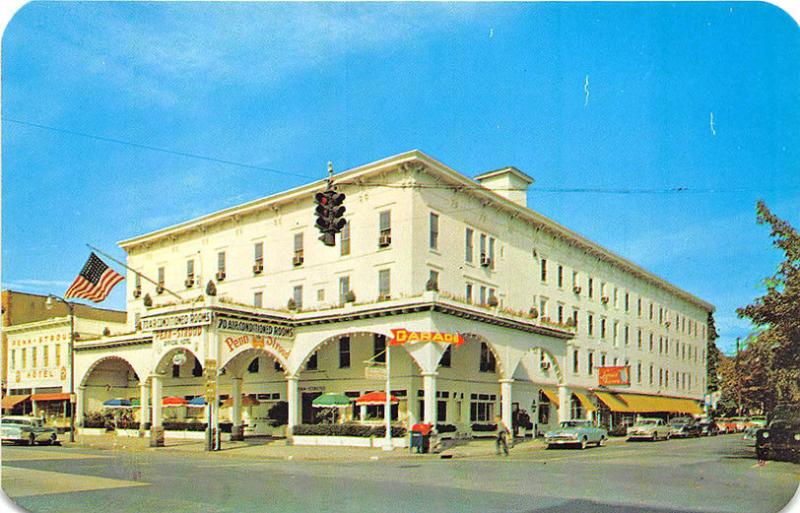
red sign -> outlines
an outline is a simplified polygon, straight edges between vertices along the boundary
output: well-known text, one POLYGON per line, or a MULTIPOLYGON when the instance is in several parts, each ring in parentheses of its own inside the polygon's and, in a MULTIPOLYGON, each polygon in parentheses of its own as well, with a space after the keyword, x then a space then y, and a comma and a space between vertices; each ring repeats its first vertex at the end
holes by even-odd
POLYGON ((393 329, 392 332, 394 338, 389 341, 389 345, 401 345, 406 343, 435 342, 447 344, 451 344, 457 347, 464 343, 463 337, 457 333, 423 332, 415 332, 404 329, 393 329))
POLYGON ((598 367, 598 382, 599 386, 626 385, 630 385, 630 366, 607 366, 605 367, 598 367))

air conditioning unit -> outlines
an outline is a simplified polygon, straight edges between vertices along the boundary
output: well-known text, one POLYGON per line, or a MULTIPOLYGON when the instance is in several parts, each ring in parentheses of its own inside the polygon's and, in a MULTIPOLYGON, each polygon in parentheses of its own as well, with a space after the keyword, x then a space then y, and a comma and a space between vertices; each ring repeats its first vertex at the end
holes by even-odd
POLYGON ((294 266, 298 266, 302 265, 304 261, 304 257, 300 255, 296 255, 293 257, 293 261, 292 261, 294 266))
POLYGON ((576 285, 577 286, 573 286, 573 292, 576 294, 580 294, 582 290, 582 288, 581 287, 576 285))
POLYGON ((492 264, 491 258, 485 255, 481 255, 480 261, 480 265, 483 267, 487 267, 491 266, 491 262, 492 264))
POLYGON ((607 304, 609 301, 609 297, 607 296, 603 296, 601 297, 601 301, 603 304, 607 304))
POLYGON ((261 262, 256 262, 253 266, 253 273, 256 274, 260 274, 263 270, 263 263, 261 262))
POLYGON ((378 242, 379 247, 386 247, 390 245, 391 243, 391 235, 383 234, 379 236, 379 244, 378 242))
POLYGON ((165 291, 165 287, 164 286, 159 284, 156 288, 156 292, 157 294, 161 294, 165 291))
POLYGON ((219 271, 216 273, 216 277, 217 281, 223 281, 226 277, 226 273, 223 271, 219 271))
POLYGON ((187 277, 184 283, 185 283, 186 288, 190 288, 194 286, 195 281, 193 277, 187 277))
POLYGON ((550 369, 551 365, 551 363, 550 362, 545 360, 540 362, 540 369, 543 371, 547 371, 550 369))
POLYGON ((391 296, 388 294, 381 294, 377 297, 379 301, 383 301, 391 299, 391 296))
POLYGON ((141 295, 141 289, 139 288, 135 288, 133 291, 133 298, 139 298, 141 295))

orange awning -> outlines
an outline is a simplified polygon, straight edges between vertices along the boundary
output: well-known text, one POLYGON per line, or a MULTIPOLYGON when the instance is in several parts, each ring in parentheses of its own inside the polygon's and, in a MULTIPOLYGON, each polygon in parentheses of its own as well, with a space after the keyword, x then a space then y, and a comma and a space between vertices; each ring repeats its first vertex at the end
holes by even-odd
POLYGON ((594 405, 584 393, 578 392, 574 392, 574 394, 579 400, 583 406, 585 410, 592 412, 597 410, 596 406, 594 405))
POLYGON ((559 408, 559 401, 558 397, 556 393, 547 389, 542 389, 541 392, 547 397, 550 402, 556 406, 556 408, 559 408))
POLYGON ((50 401, 67 401, 71 398, 69 393, 40 393, 31 395, 31 400, 39 402, 50 401))
POLYGON ((1 405, 3 409, 13 409, 17 405, 25 401, 30 398, 30 395, 8 395, 3 397, 1 405))

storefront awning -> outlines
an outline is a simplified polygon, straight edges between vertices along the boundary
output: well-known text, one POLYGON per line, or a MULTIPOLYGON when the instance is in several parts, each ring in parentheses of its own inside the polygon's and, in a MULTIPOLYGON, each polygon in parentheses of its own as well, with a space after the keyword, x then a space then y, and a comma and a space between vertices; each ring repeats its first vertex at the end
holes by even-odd
POLYGON ((541 392, 547 397, 550 402, 558 408, 560 407, 558 397, 556 393, 547 389, 542 389, 541 392))
POLYGON ((598 392, 594 392, 600 400, 613 412, 637 413, 654 413, 659 412, 693 414, 702 414, 703 412, 697 402, 690 399, 686 399, 658 396, 623 393, 598 392))
POLYGON ((29 399, 31 395, 8 395, 3 397, 1 405, 3 409, 13 409, 17 405, 29 399))
POLYGON ((574 395, 578 398, 582 405, 585 410, 592 412, 597 410, 596 406, 594 405, 584 393, 578 392, 574 392, 574 395))
POLYGON ((618 399, 613 394, 606 392, 594 392, 597 397, 602 402, 613 412, 629 412, 631 411, 625 403, 618 399))
POLYGON ((67 401, 71 398, 69 393, 40 393, 31 395, 31 400, 38 402, 53 401, 67 401))

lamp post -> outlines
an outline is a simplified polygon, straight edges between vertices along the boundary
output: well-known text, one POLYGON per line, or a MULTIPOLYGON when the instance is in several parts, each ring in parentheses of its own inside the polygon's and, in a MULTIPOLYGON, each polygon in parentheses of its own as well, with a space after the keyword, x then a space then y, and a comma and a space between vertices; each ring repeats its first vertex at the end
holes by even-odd
POLYGON ((67 306, 70 322, 70 335, 68 349, 70 372, 69 386, 70 392, 70 442, 75 443, 75 401, 74 378, 74 341, 75 337, 74 324, 74 304, 69 302, 63 298, 53 294, 49 294, 44 306, 49 310, 53 309, 54 299, 63 303, 67 306))

